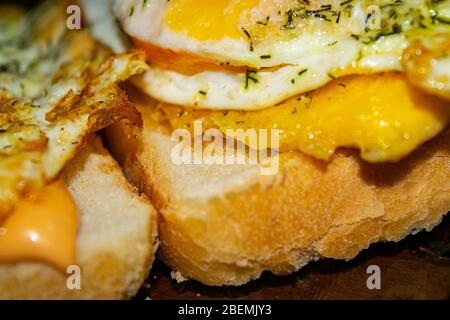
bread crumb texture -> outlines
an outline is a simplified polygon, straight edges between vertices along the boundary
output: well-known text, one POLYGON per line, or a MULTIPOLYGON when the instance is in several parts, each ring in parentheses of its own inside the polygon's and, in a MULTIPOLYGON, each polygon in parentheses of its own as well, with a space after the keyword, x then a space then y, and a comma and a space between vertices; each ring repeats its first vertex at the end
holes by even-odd
POLYGON ((207 285, 240 285, 258 278, 265 269, 280 275, 292 273, 313 260, 322 258, 351 259, 372 243, 383 241, 399 241, 414 231, 431 230, 450 209, 450 129, 418 149, 410 156, 399 163, 371 164, 361 161, 356 152, 349 150, 339 150, 329 163, 321 162, 297 152, 282 153, 279 173, 274 177, 262 177, 254 166, 230 166, 174 165, 170 160, 170 152, 174 145, 168 133, 157 127, 147 114, 149 107, 140 105, 144 120, 144 132, 139 140, 127 141, 123 124, 117 124, 107 132, 107 141, 113 153, 122 164, 129 179, 150 197, 160 213, 159 232, 161 243, 160 255, 172 268, 185 278, 198 280, 207 285))
POLYGON ((91 137, 89 142, 65 170, 61 177, 69 189, 79 209, 80 219, 80 228, 77 241, 78 265, 80 269, 80 290, 69 290, 66 282, 73 272, 68 274, 58 271, 51 266, 35 262, 26 262, 8 265, 0 264, 0 299, 120 299, 133 297, 147 276, 154 258, 156 234, 156 212, 145 196, 139 196, 126 180, 119 166, 102 146, 99 138, 91 137))

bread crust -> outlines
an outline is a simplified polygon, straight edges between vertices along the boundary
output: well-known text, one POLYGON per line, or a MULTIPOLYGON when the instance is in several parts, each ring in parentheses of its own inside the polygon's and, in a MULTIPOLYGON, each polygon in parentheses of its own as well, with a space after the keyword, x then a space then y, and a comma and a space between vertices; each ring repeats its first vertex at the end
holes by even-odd
POLYGON ((117 124, 106 131, 107 143, 112 153, 122 165, 128 178, 152 199, 159 213, 160 257, 184 278, 195 279, 207 285, 240 285, 257 278, 266 270, 281 275, 292 273, 313 260, 322 258, 351 259, 371 244, 380 241, 398 241, 410 234, 424 229, 430 231, 450 209, 450 129, 418 149, 409 157, 399 163, 374 165, 361 161, 356 152, 342 149, 337 152, 329 163, 322 162, 297 152, 282 153, 280 159, 280 172, 274 177, 262 177, 254 166, 230 166, 174 165, 170 160, 170 152, 175 143, 164 129, 153 122, 149 111, 156 102, 133 93, 132 99, 138 106, 144 118, 144 133, 139 139, 127 139, 123 124, 117 124))
POLYGON ((78 207, 80 216, 80 228, 77 240, 77 263, 81 270, 81 290, 68 290, 67 285, 68 274, 43 263, 33 262, 26 262, 8 265, 0 263, 0 299, 123 299, 133 297, 146 278, 154 258, 157 231, 156 212, 145 196, 140 196, 125 178, 120 168, 102 145, 99 138, 92 136, 88 143, 64 170, 61 179, 68 187, 78 207))

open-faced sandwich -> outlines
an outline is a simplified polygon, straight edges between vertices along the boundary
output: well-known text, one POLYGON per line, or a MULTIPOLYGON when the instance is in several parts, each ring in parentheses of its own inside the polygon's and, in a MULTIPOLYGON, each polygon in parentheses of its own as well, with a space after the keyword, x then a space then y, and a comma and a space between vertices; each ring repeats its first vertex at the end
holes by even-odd
POLYGON ((48 0, 29 11, 17 6, 1 6, 0 11, 0 299, 114 299, 130 297, 136 293, 148 274, 154 256, 153 247, 156 235, 155 211, 146 198, 139 195, 127 181, 120 168, 93 133, 121 119, 125 119, 130 137, 137 134, 142 123, 139 113, 117 84, 146 69, 142 53, 132 52, 116 55, 92 38, 87 30, 70 30, 67 26, 67 9, 74 1, 48 0))
POLYGON ((144 129, 142 137, 128 139, 124 125, 116 124, 107 130, 107 143, 123 167, 129 179, 152 199, 160 215, 158 224, 162 258, 175 270, 177 279, 195 279, 209 285, 240 285, 257 278, 267 269, 279 275, 294 272, 312 260, 323 258, 350 259, 373 243, 380 241, 398 241, 423 229, 431 230, 450 209, 450 143, 448 127, 450 116, 450 1, 349 0, 341 1, 254 0, 250 1, 155 0, 149 1, 125 0, 115 2, 114 11, 132 46, 146 51, 149 69, 131 81, 136 88, 127 90, 143 115, 144 129), (251 161, 256 151, 257 161, 251 161))
POLYGON ((177 0, 65 1, 47 0, 27 12, 17 7, 1 7, 0 18, 0 298, 127 298, 134 295, 150 270, 159 234, 159 256, 173 269, 176 280, 194 279, 208 285, 242 285, 268 271, 281 275, 294 272, 314 260, 324 258, 351 259, 374 242, 395 241, 437 225, 450 207, 450 0, 401 1, 397 0, 308 0, 177 0), (77 7, 88 20, 79 30, 68 27, 68 17, 77 7), (94 132, 103 129, 102 136, 108 151, 94 132))

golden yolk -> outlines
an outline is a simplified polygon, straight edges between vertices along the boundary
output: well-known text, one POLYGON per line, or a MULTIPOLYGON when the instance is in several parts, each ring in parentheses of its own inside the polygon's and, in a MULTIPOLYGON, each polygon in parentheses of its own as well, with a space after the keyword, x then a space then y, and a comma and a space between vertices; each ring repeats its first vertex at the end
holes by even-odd
POLYGON ((353 76, 337 80, 313 92, 310 98, 288 100, 280 106, 254 113, 249 112, 244 119, 237 120, 232 118, 236 113, 223 117, 218 123, 221 128, 234 127, 238 123, 248 128, 254 127, 271 129, 276 128, 280 130, 280 144, 282 149, 287 150, 296 149, 320 159, 329 159, 338 147, 355 147, 360 149, 361 157, 370 162, 397 161, 406 156, 421 144, 435 136, 445 128, 450 118, 450 105, 444 101, 425 93, 420 92, 409 84, 402 75, 392 73, 367 76, 353 76))
MULTIPOLYGON (((163 109, 169 116, 173 127, 186 127, 186 122, 200 118, 211 122, 225 133, 227 129, 279 129, 280 151, 299 150, 316 158, 328 160, 338 147, 354 147, 360 149, 361 157, 370 162, 398 161, 412 152, 420 145, 440 133, 450 121, 450 107, 449 103, 421 91, 410 85, 402 74, 386 73, 367 76, 351 76, 335 80, 323 87, 310 93, 290 99, 279 105, 258 111, 202 112, 191 111, 182 116, 172 116, 168 108, 163 109)), ((179 107, 175 111, 179 113, 179 107)))
POLYGON ((261 0, 178 0, 176 1, 170 1, 167 5, 167 10, 164 17, 164 24, 171 30, 177 32, 182 32, 191 37, 200 41, 211 40, 220 40, 224 38, 243 39, 245 36, 240 26, 243 18, 248 10, 258 5, 261 0))
POLYGON ((64 184, 60 182, 55 182, 45 187, 36 197, 22 200, 17 204, 14 210, 6 219, 2 226, 2 233, 0 233, 0 262, 13 263, 25 261, 41 261, 46 262, 64 271, 70 265, 74 264, 76 260, 76 237, 78 226, 78 217, 76 205, 64 184))

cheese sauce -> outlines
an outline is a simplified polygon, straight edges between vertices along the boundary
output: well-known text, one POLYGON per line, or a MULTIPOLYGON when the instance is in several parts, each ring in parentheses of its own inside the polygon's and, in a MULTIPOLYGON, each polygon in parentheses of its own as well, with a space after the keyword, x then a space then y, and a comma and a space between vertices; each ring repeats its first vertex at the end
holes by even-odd
POLYGON ((45 187, 39 194, 20 201, 16 206, 13 212, 9 215, 1 226, 3 231, 0 235, 0 263, 14 263, 26 261, 33 261, 46 262, 63 271, 70 265, 76 263, 76 238, 78 226, 78 216, 76 206, 69 192, 62 182, 57 181, 45 187))

